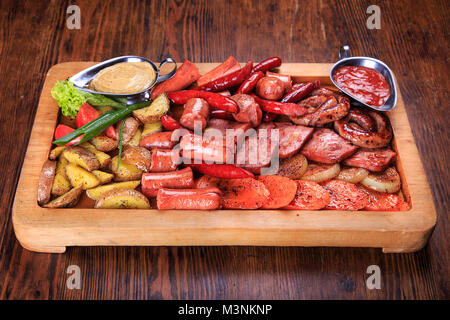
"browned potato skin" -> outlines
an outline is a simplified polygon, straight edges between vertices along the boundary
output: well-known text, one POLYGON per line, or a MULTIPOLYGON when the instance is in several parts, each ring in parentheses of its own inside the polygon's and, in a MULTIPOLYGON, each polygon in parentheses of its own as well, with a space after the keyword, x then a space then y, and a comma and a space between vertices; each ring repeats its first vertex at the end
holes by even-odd
POLYGON ((104 152, 108 152, 113 150, 117 148, 118 146, 118 141, 114 139, 110 138, 106 136, 101 135, 91 139, 89 142, 93 145, 94 145, 97 150, 104 152))
POLYGON ((145 148, 141 147, 135 147, 129 146, 123 151, 122 156, 122 160, 124 160, 127 162, 136 166, 141 170, 148 172, 149 168, 151 164, 151 152, 145 148))
POLYGON ((50 151, 49 158, 51 160, 56 160, 62 153, 65 149, 65 147, 59 146, 50 151))
POLYGON ((133 164, 131 164, 126 161, 121 160, 118 170, 117 167, 118 156, 114 156, 112 160, 110 166, 111 171, 113 172, 115 177, 114 178, 115 181, 123 181, 140 180, 142 176, 143 171, 133 164))
POLYGON ((280 162, 279 170, 277 175, 283 176, 292 179, 300 179, 306 171, 308 167, 308 162, 305 156, 299 153, 297 153, 291 157, 284 159, 280 162))
POLYGON ((75 187, 70 190, 70 191, 59 197, 44 205, 45 208, 57 208, 72 207, 76 205, 79 199, 82 192, 82 187, 75 187))
POLYGON ((37 197, 39 205, 45 204, 49 202, 51 197, 51 191, 53 182, 56 172, 56 161, 46 160, 43 165, 40 175, 38 185, 38 192, 37 197))
MULTIPOLYGON (((126 144, 131 140, 136 133, 139 127, 140 123, 138 120, 131 116, 125 119, 122 133, 123 143, 126 144)), ((118 136, 120 132, 120 126, 122 121, 119 121, 116 128, 117 134, 118 136)))
MULTIPOLYGON (((100 168, 100 164, 98 160, 93 153, 79 146, 70 146, 64 150, 63 155, 69 162, 71 162, 66 156, 66 155, 71 153, 75 154, 85 163, 87 167, 83 169, 85 169, 91 171, 95 170, 100 168)), ((73 163, 79 166, 83 167, 83 166, 77 163, 73 163)))
POLYGON ((120 201, 120 197, 133 197, 140 201, 144 203, 145 208, 150 208, 150 203, 146 197, 141 193, 133 189, 115 189, 102 194, 98 199, 95 204, 95 208, 100 208, 104 207, 105 202, 112 198, 116 198, 115 200, 119 205, 114 208, 118 209, 123 208, 138 208, 135 206, 130 206, 130 202, 124 202, 120 201))

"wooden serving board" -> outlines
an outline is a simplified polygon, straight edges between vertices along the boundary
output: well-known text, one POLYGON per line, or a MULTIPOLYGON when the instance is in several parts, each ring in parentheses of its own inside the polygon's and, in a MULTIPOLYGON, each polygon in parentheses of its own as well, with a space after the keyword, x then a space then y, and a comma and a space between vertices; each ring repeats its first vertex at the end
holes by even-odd
MULTIPOLYGON (((49 153, 58 115, 58 106, 49 93, 56 81, 64 79, 93 64, 93 62, 70 62, 56 65, 49 70, 41 95, 13 206, 13 223, 16 237, 24 248, 38 252, 61 253, 69 246, 204 246, 241 245, 264 246, 328 246, 351 247, 380 247, 385 252, 412 252, 424 247, 436 223, 436 214, 430 190, 409 124, 400 92, 397 106, 389 115, 394 131, 393 147, 398 153, 397 167, 402 179, 402 191, 412 210, 402 212, 338 211, 236 210, 200 211, 104 209, 82 208, 52 209, 42 208, 37 204, 37 189, 40 170, 49 153)), ((319 79, 322 83, 331 85, 329 77, 330 64, 284 63, 278 72, 292 75, 296 82, 319 79)), ((213 63, 198 63, 200 72, 204 73, 217 65, 213 63)))

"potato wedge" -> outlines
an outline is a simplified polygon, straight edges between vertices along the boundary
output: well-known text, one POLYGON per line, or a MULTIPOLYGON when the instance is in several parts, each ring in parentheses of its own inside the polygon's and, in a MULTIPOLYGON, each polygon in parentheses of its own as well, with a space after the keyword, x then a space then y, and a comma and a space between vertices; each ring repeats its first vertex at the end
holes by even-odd
POLYGON ((116 189, 107 192, 101 195, 97 200, 95 204, 95 208, 118 209, 150 209, 150 203, 146 197, 141 193, 133 189, 116 189))
POLYGON ((63 146, 58 146, 50 151, 49 158, 51 160, 56 160, 62 153, 65 149, 65 147, 63 146))
POLYGON ((84 143, 80 145, 80 146, 91 152, 92 152, 99 162, 101 168, 105 168, 108 167, 111 161, 111 156, 106 153, 103 152, 96 149, 95 146, 87 142, 84 143))
POLYGON ((301 180, 313 181, 317 183, 326 181, 334 178, 338 175, 340 171, 340 167, 339 163, 333 164, 317 164, 313 163, 308 165, 308 168, 304 174, 301 178, 301 180))
POLYGON ((66 167, 66 173, 69 180, 72 186, 77 187, 81 186, 83 190, 89 189, 97 186, 100 184, 100 180, 92 173, 74 164, 70 163, 66 167))
POLYGON ((361 184, 371 189, 379 192, 390 193, 394 193, 400 190, 401 186, 401 179, 397 171, 392 167, 388 167, 384 172, 378 173, 370 173, 366 178, 361 181, 361 184))
POLYGON ((56 196, 60 196, 68 192, 72 187, 69 180, 68 179, 66 173, 66 166, 70 163, 63 157, 59 157, 59 158, 56 165, 56 173, 54 178, 53 181, 52 187, 51 194, 56 196))
POLYGON ((308 162, 305 156, 299 153, 298 153, 293 156, 280 161, 279 170, 277 175, 283 176, 288 178, 296 180, 301 178, 306 171, 308 167, 308 162))
POLYGON ((100 163, 92 152, 85 149, 79 146, 70 146, 63 151, 62 156, 66 158, 70 163, 77 165, 89 171, 95 170, 100 168, 100 163))
POLYGON ((150 151, 142 147, 132 147, 130 146, 125 149, 122 153, 122 160, 123 160, 130 164, 134 165, 139 169, 146 172, 150 169, 152 155, 150 151))
POLYGON ((82 192, 82 187, 76 187, 71 189, 71 190, 55 199, 44 205, 45 208, 55 208, 72 207, 76 205, 79 199, 82 192))
POLYGON ((124 144, 127 146, 137 147, 139 146, 140 138, 141 140, 142 130, 140 129, 138 129, 135 134, 128 143, 124 144))
POLYGON ((111 166, 111 170, 114 174, 115 176, 114 180, 117 181, 121 181, 140 180, 142 175, 143 171, 138 168, 138 167, 123 160, 121 160, 118 169, 117 166, 118 156, 116 156, 112 159, 111 166))
POLYGON ((146 136, 147 135, 159 132, 163 131, 162 130, 162 125, 161 121, 156 121, 156 122, 145 124, 144 125, 141 136, 141 138, 146 136))
POLYGON ((135 189, 140 184, 140 180, 135 180, 137 181, 129 181, 113 183, 96 187, 91 189, 86 190, 86 195, 90 198, 94 200, 96 200, 103 194, 109 191, 119 189, 135 189))
POLYGON ((104 152, 108 152, 118 147, 118 141, 114 139, 110 138, 106 136, 101 135, 91 139, 89 142, 93 145, 94 145, 97 150, 104 152))
POLYGON ((92 174, 94 174, 100 182, 100 184, 105 184, 110 182, 113 180, 114 176, 112 173, 110 173, 98 170, 94 170, 93 169, 92 174))
POLYGON ((56 174, 56 161, 46 160, 43 165, 40 175, 38 185, 37 199, 39 204, 42 205, 50 201, 51 195, 51 191, 53 183, 54 178, 56 174))
MULTIPOLYGON (((140 125, 139 121, 135 119, 136 118, 130 116, 124 120, 123 119, 124 123, 122 134, 122 140, 125 145, 129 143, 138 130, 140 125)), ((120 130, 120 126, 122 122, 123 121, 119 121, 116 126, 117 135, 119 135, 120 130)))
POLYGON ((169 111, 170 103, 169 99, 167 98, 166 94, 161 94, 147 107, 133 111, 133 116, 140 120, 144 124, 152 123, 161 120, 159 119, 169 111))

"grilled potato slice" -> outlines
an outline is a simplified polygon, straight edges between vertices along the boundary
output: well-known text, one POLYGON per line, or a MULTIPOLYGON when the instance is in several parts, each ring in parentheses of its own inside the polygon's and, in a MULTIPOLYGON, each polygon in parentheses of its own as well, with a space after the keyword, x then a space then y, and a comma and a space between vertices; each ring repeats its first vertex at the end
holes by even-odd
POLYGON ((66 167, 66 173, 69 180, 72 186, 77 187, 81 186, 83 190, 89 189, 97 186, 100 184, 100 180, 92 173, 74 164, 70 163, 66 167))
POLYGON ((114 139, 110 138, 106 136, 101 135, 91 139, 89 142, 98 150, 104 152, 108 152, 113 150, 118 147, 118 141, 114 139))
POLYGON ((105 184, 110 182, 113 180, 114 176, 112 173, 108 173, 103 171, 98 170, 94 170, 93 172, 92 170, 92 174, 94 174, 100 182, 100 184, 105 184))
POLYGON ((118 169, 117 166, 118 156, 116 156, 112 159, 111 166, 111 170, 114 174, 115 176, 114 180, 117 181, 121 181, 140 180, 142 175, 143 171, 139 169, 136 165, 131 164, 123 160, 121 160, 118 169))
POLYGON ((340 166, 338 163, 334 164, 318 164, 312 163, 314 164, 309 164, 307 170, 301 178, 301 180, 313 181, 317 183, 329 180, 334 178, 339 175, 340 170, 340 166))
POLYGON ((145 148, 141 147, 128 147, 123 151, 122 156, 122 160, 123 160, 130 164, 134 165, 139 169, 146 172, 148 171, 151 164, 151 158, 152 156, 150 151, 145 148))
POLYGON ((82 192, 82 187, 76 187, 71 189, 71 190, 57 198, 44 205, 44 207, 49 208, 55 208, 72 207, 76 205, 79 199, 82 192))
POLYGON ((100 163, 92 152, 85 149, 79 146, 70 146, 63 151, 62 156, 66 158, 70 163, 77 165, 89 171, 92 171, 100 168, 100 163))
MULTIPOLYGON (((139 121, 135 119, 136 118, 130 116, 124 120, 123 119, 124 123, 122 131, 122 140, 124 145, 127 145, 131 140, 138 130, 140 125, 139 121)), ((120 128, 122 121, 118 121, 116 128, 117 134, 119 137, 120 129, 120 128)))
POLYGON ((161 120, 159 119, 169 111, 170 103, 169 99, 167 98, 166 94, 161 94, 147 107, 133 111, 133 116, 140 120, 144 124, 152 123, 161 120))
POLYGON ((162 125, 161 121, 157 121, 152 123, 146 124, 144 124, 143 130, 141 136, 141 138, 146 136, 147 135, 162 131, 162 125))
POLYGON ((96 200, 103 194, 109 191, 119 189, 135 189, 140 184, 140 180, 136 180, 138 181, 129 181, 113 183, 96 187, 91 189, 86 190, 86 193, 88 197, 94 200, 96 200))
POLYGON ((62 153, 65 149, 65 147, 63 146, 58 146, 50 151, 49 158, 51 160, 56 160, 62 153))
POLYGON ((384 172, 380 173, 370 173, 366 178, 361 181, 361 184, 371 189, 379 192, 390 193, 394 193, 400 190, 401 186, 401 179, 397 171, 392 167, 388 167, 384 172))
POLYGON ((276 174, 282 176, 295 180, 299 180, 306 171, 308 167, 308 162, 305 156, 299 153, 291 157, 281 160, 279 167, 279 172, 276 174))
POLYGON ((46 160, 43 165, 40 175, 38 185, 38 191, 37 195, 38 203, 42 205, 50 201, 51 195, 51 191, 54 178, 56 174, 56 161, 46 160))
POLYGON ((103 152, 96 149, 95 146, 87 142, 84 143, 80 145, 80 146, 93 153, 97 160, 99 161, 100 165, 101 168, 105 168, 108 167, 111 161, 111 156, 106 153, 103 152))
POLYGON ((116 189, 107 192, 101 195, 98 199, 95 204, 95 208, 118 209, 146 209, 150 208, 150 204, 147 198, 141 193, 135 190, 131 189, 116 189))
POLYGON ((68 179, 66 173, 66 166, 70 163, 63 157, 59 157, 59 158, 56 165, 56 173, 54 178, 53 181, 51 192, 51 194, 56 196, 60 196, 68 192, 72 187, 69 180, 68 179))
POLYGON ((140 129, 138 129, 135 134, 131 139, 126 145, 128 146, 137 147, 139 146, 140 138, 141 140, 142 130, 140 129))
POLYGON ((353 167, 349 168, 345 168, 340 170, 339 175, 334 179, 345 181, 356 184, 356 183, 360 182, 368 176, 369 172, 369 171, 363 168, 360 168, 353 167))

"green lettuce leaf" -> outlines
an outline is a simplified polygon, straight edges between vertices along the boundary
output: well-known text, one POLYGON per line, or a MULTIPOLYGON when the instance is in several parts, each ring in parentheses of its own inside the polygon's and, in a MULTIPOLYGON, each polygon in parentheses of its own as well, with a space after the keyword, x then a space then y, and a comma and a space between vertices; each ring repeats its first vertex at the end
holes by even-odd
POLYGON ((67 80, 65 81, 58 81, 54 86, 51 91, 52 97, 56 100, 58 104, 61 109, 62 114, 65 116, 70 116, 71 118, 75 118, 82 104, 86 102, 86 98, 74 87, 72 83, 67 80))

